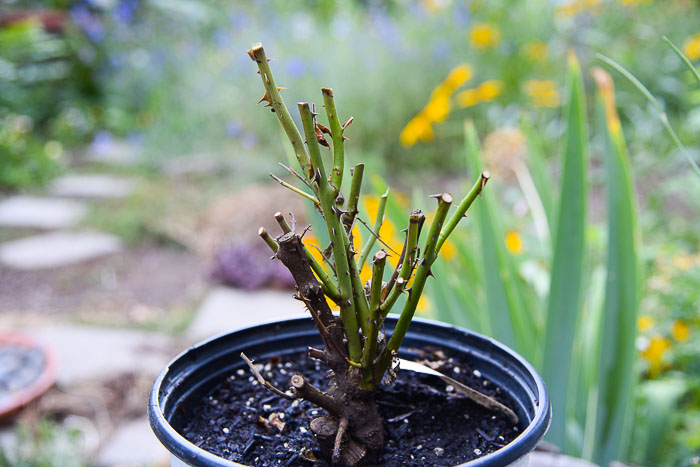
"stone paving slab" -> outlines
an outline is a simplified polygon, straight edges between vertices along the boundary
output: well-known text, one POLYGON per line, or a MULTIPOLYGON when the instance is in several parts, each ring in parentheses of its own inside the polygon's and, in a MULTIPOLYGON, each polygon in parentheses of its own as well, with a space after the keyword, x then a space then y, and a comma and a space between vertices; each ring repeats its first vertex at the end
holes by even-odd
POLYGON ((116 375, 127 372, 137 372, 156 376, 176 354, 178 350, 171 337, 166 335, 133 330, 106 328, 85 325, 59 324, 23 330, 30 336, 42 343, 55 353, 57 364, 57 381, 59 385, 67 386, 86 381, 95 381, 112 378, 116 375))
POLYGON ((91 161, 121 166, 132 166, 136 165, 142 161, 142 156, 141 151, 138 145, 126 141, 109 138, 102 138, 95 142, 88 148, 87 159, 91 161))
POLYGON ((135 187, 135 181, 127 178, 103 174, 71 174, 54 179, 49 188, 49 193, 54 196, 85 198, 118 198, 125 197, 132 193, 135 187))
POLYGON ((26 196, 13 196, 0 201, 0 227, 27 228, 52 229, 71 227, 79 222, 84 216, 86 212, 86 207, 84 203, 73 200, 53 198, 45 198, 26 196))
POLYGON ((205 297, 198 310, 194 319, 185 334, 186 338, 194 342, 199 341, 226 332, 282 318, 309 316, 302 303, 292 298, 292 291, 283 292, 275 291, 262 291, 252 292, 224 287, 219 287, 214 289, 205 297))
POLYGON ((96 460, 97 466, 144 466, 167 465, 170 456, 168 452, 159 442, 150 427, 148 418, 144 417, 126 423, 120 426, 99 453, 96 460))
POLYGON ((0 244, 0 263, 8 267, 23 270, 33 270, 66 266, 120 251, 122 247, 121 241, 116 236, 104 233, 87 231, 75 232, 59 231, 34 236, 11 241, 0 244))

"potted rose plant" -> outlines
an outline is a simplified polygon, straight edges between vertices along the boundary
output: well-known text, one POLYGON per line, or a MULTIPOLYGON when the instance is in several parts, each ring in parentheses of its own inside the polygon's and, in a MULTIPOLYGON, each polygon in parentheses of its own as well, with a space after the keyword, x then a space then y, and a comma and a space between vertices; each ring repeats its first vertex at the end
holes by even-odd
POLYGON ((257 65, 266 92, 261 100, 278 118, 292 146, 299 166, 297 170, 286 168, 304 185, 300 188, 278 179, 283 185, 310 201, 323 218, 330 243, 317 259, 303 240, 306 229, 300 231, 280 213, 274 214, 282 233, 274 238, 262 227, 258 232, 277 259, 290 271, 296 283, 296 298, 305 304, 312 319, 294 319, 245 329, 210 340, 183 353, 164 370, 154 385, 149 406, 152 429, 173 455, 173 464, 200 465, 271 465, 303 465, 316 462, 348 466, 407 463, 456 465, 472 459, 475 465, 506 465, 520 462, 546 432, 551 414, 545 386, 533 368, 513 351, 488 338, 455 327, 413 318, 421 293, 444 243, 487 184, 489 173, 482 173, 462 200, 456 203, 448 192, 436 195, 437 207, 429 222, 419 209, 409 213, 402 251, 393 251, 379 237, 386 197, 380 202, 374 226, 365 225, 371 237, 359 252, 353 247, 352 228, 360 220, 358 206, 364 171, 362 163, 352 168, 347 197, 343 192, 345 130, 353 118, 341 124, 331 88, 321 89, 328 126, 321 123, 313 105, 298 103, 303 129, 300 133, 281 97, 262 45, 257 44, 247 53, 257 65), (422 360, 432 368, 418 367, 450 383, 444 388, 414 374, 398 385, 405 372, 400 371, 401 356, 422 360), (442 432, 429 427, 420 433, 418 417, 442 423, 442 432), (359 272, 374 250, 371 261, 372 278, 363 284, 359 272), (398 315, 388 315, 396 303, 404 302, 398 315), (392 254, 398 259, 393 269, 386 259, 392 254), (253 376, 241 371, 246 363, 253 376), (339 314, 332 313, 331 303, 339 308, 339 314))

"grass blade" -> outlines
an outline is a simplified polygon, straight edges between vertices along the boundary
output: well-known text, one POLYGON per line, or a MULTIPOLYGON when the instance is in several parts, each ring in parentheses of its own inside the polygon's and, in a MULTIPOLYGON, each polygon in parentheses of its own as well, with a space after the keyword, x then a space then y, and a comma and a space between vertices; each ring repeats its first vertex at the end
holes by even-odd
POLYGON ((662 36, 662 39, 668 43, 669 45, 680 58, 684 62, 698 82, 700 82, 700 73, 697 69, 692 63, 685 55, 684 53, 677 48, 673 42, 669 40, 666 36, 662 36))
POLYGON ((608 192, 608 221, 609 225, 607 271, 599 366, 598 389, 597 439, 594 461, 606 466, 612 460, 621 459, 626 453, 632 410, 633 389, 636 381, 635 363, 636 355, 635 345, 639 295, 638 285, 640 280, 637 258, 639 239, 636 217, 637 209, 630 160, 615 105, 613 84, 609 75, 601 69, 595 69, 594 74, 598 88, 600 113, 604 115, 605 127, 605 149, 604 153, 608 192))
POLYGON ((696 163, 687 149, 680 140, 674 129, 670 124, 667 115, 657 100, 645 86, 630 72, 621 65, 612 59, 601 54, 597 54, 597 58, 602 61, 621 74, 640 91, 658 112, 658 116, 667 132, 676 145, 690 163, 697 175, 700 175, 700 166, 696 163))
POLYGON ((585 240, 586 202, 587 188, 586 183, 587 131, 585 97, 582 77, 578 62, 572 54, 569 59, 568 76, 569 95, 566 113, 567 127, 564 154, 563 175, 554 244, 553 259, 545 336, 545 350, 543 360, 543 374, 551 395, 553 418, 548 439, 564 449, 569 376, 573 350, 572 345, 582 306, 581 294, 585 240))

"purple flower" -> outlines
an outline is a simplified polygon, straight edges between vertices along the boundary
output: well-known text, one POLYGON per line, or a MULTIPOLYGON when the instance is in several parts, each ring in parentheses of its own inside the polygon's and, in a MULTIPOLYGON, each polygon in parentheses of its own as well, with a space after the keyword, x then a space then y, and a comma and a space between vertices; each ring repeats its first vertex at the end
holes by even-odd
POLYGON ((293 278, 287 269, 277 260, 270 260, 270 252, 265 245, 256 244, 243 244, 239 243, 231 246, 219 252, 216 256, 212 276, 225 284, 249 290, 253 290, 268 286, 290 288, 293 284, 293 278))
POLYGON ((101 21, 90 9, 82 5, 78 5, 70 9, 70 15, 75 23, 81 28, 90 41, 97 43, 102 41, 105 35, 105 31, 101 21))
POLYGON ((241 140, 241 144, 246 148, 251 148, 257 145, 258 141, 257 135, 253 132, 247 131, 242 136, 241 140))
POLYGON ((303 76, 306 71, 306 65, 302 59, 297 57, 294 57, 287 60, 286 67, 288 74, 293 78, 299 78, 303 76))
POLYGON ((139 8, 139 0, 121 0, 116 6, 113 11, 113 13, 116 19, 123 24, 128 24, 132 22, 139 8))
POLYGON ((225 132, 228 137, 233 139, 237 138, 241 135, 242 131, 242 124, 238 121, 230 121, 225 124, 225 132))

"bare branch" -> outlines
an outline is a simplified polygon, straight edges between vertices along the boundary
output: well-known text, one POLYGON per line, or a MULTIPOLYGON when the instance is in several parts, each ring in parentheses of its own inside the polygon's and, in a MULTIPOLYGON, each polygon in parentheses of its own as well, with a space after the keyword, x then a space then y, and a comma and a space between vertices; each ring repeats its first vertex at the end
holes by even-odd
POLYGON ((242 352, 241 352, 240 356, 245 360, 251 371, 255 376, 261 385, 275 394, 286 399, 290 400, 294 400, 295 398, 283 392, 272 385, 272 384, 265 380, 261 373, 259 372, 252 361, 242 352))

